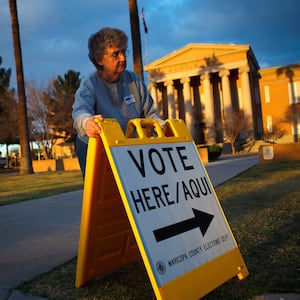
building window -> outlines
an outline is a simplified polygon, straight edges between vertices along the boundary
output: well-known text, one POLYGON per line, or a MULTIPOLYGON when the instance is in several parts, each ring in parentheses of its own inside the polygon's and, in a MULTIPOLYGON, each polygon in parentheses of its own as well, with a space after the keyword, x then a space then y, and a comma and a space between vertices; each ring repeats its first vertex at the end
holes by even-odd
POLYGON ((300 103, 300 81, 295 81, 297 82, 289 82, 289 103, 300 103))
POLYGON ((271 102, 270 99, 270 93, 269 86, 267 85, 265 86, 264 87, 264 91, 265 99, 265 103, 270 103, 271 102))
POLYGON ((267 131, 268 133, 272 133, 273 130, 272 125, 272 116, 270 116, 268 115, 266 119, 267 123, 267 131))

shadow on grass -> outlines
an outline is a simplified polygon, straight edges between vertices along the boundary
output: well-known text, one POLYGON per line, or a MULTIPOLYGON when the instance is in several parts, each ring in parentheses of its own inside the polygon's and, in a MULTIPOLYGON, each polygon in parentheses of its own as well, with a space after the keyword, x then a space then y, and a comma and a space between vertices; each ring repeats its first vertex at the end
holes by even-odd
POLYGON ((73 191, 80 190, 83 188, 83 184, 79 184, 77 185, 62 187, 56 187, 54 190, 52 187, 48 189, 43 190, 42 192, 40 191, 34 191, 29 194, 25 194, 21 196, 20 195, 20 194, 13 195, 0 197, 0 206, 5 205, 16 203, 29 200, 33 200, 45 197, 52 196, 73 191))
MULTIPOLYGON (((241 281, 235 277, 203 298, 209 300, 236 300, 253 299, 253 296, 276 292, 300 293, 300 270, 299 266, 300 256, 300 206, 299 202, 300 196, 299 184, 300 180, 300 162, 264 165, 259 165, 218 187, 216 191, 250 273, 248 277, 241 281)), ((93 280, 85 287, 77 289, 75 287, 76 258, 71 261, 19 287, 23 292, 46 297, 52 300, 68 299, 87 300, 113 300, 117 299, 136 300, 151 300, 155 298, 152 288, 142 261, 120 268, 113 273, 93 280)), ((202 284, 197 282, 190 282, 196 285, 202 284)))

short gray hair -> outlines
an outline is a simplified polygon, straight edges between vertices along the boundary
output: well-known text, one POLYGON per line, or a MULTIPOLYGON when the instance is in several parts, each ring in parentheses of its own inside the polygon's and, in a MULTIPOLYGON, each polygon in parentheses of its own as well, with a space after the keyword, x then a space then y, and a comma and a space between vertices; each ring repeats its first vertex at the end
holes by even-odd
POLYGON ((104 55, 105 51, 108 47, 127 47, 128 42, 128 38, 126 34, 120 29, 112 28, 105 27, 89 37, 88 43, 88 47, 89 51, 88 55, 93 64, 98 68, 102 68, 100 67, 97 62, 104 55))

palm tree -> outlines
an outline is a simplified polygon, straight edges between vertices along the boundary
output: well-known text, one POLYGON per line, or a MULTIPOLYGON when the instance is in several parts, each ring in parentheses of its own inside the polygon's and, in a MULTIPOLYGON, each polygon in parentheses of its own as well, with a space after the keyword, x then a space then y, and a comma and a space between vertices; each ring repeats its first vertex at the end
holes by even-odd
POLYGON ((18 17, 16 0, 9 0, 11 20, 12 31, 14 51, 15 60, 16 68, 17 81, 18 93, 18 114, 19 130, 21 151, 20 174, 29 174, 33 173, 32 161, 31 156, 29 142, 29 133, 28 126, 27 111, 25 89, 23 71, 22 55, 21 48, 18 17))
POLYGON ((131 32, 132 42, 133 54, 134 70, 143 80, 144 78, 143 74, 142 53, 141 46, 140 33, 139 18, 138 14, 137 1, 135 0, 128 0, 129 6, 130 18, 131 32))

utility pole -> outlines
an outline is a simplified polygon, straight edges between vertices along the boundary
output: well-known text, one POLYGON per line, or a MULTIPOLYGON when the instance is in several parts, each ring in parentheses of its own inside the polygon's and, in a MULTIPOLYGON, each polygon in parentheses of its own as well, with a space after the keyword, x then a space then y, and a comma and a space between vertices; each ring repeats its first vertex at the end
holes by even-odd
POLYGON ((137 1, 135 0, 128 0, 129 5, 130 19, 131 30, 132 44, 133 56, 134 70, 144 81, 143 71, 142 56, 142 52, 140 34, 139 17, 138 12, 137 1))

